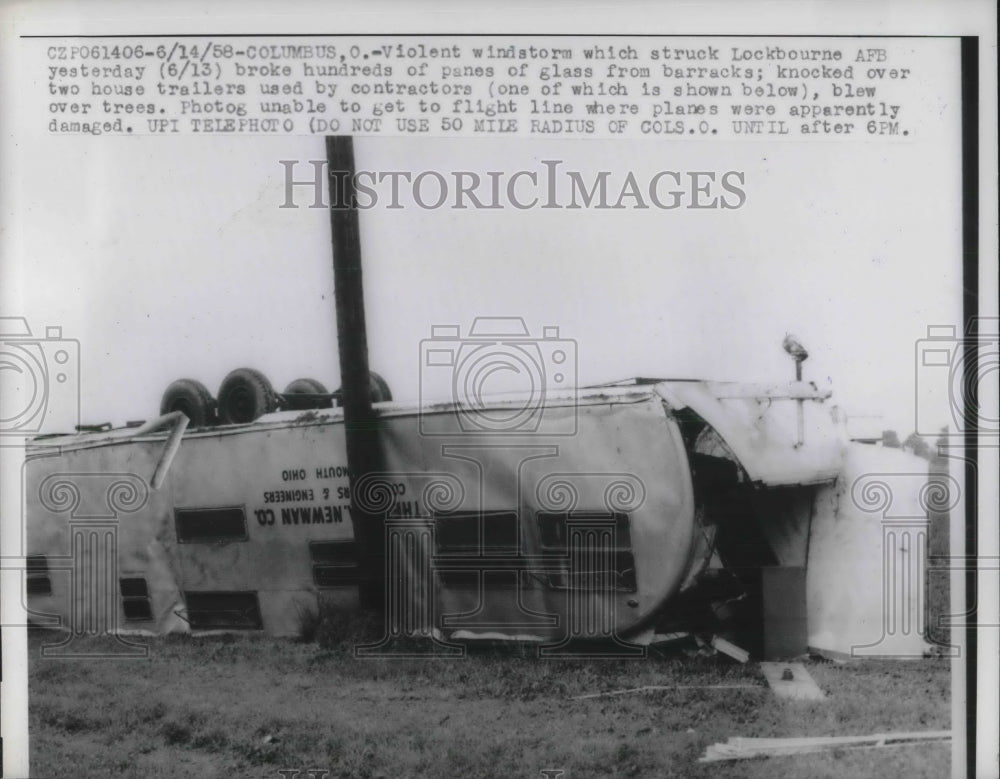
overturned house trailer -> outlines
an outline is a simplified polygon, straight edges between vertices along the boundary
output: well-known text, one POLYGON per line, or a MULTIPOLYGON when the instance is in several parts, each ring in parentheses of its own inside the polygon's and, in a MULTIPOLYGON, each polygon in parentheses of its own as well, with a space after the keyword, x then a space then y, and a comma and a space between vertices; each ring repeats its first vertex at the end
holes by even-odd
MULTIPOLYGON (((919 656, 927 649, 924 630, 927 462, 901 451, 848 441, 842 416, 825 393, 804 382, 767 386, 680 380, 637 380, 548 396, 531 431, 502 435, 467 424, 469 409, 455 402, 429 406, 391 402, 374 404, 384 443, 385 473, 370 474, 356 486, 367 510, 385 517, 388 630, 452 640, 514 639, 559 646, 574 638, 638 642, 679 631, 727 634, 759 656, 793 655, 809 648, 843 654, 919 656), (893 526, 871 492, 893 480, 893 526)), ((187 428, 187 418, 176 412, 144 426, 36 440, 29 449, 25 473, 29 607, 35 621, 77 630, 152 633, 244 628, 294 636, 320 607, 358 609, 359 565, 352 522, 342 409, 273 412, 247 423, 187 428)), ((476 413, 517 414, 526 408, 523 397, 489 399, 476 413)))

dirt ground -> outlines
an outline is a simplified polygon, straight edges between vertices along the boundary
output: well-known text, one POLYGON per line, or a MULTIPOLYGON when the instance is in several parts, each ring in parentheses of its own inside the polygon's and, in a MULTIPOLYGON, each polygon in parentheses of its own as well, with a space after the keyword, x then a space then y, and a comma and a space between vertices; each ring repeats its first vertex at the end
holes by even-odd
MULTIPOLYGON (((282 777, 294 779, 341 777, 469 776, 474 777, 540 777, 545 769, 562 769, 564 779, 613 776, 656 777, 940 777, 950 774, 950 749, 942 743, 704 764, 697 762, 707 746, 734 736, 860 735, 878 732, 948 730, 950 679, 947 660, 868 661, 843 665, 816 661, 806 663, 810 674, 829 697, 821 703, 778 700, 768 688, 757 664, 740 665, 722 657, 650 656, 643 660, 540 660, 510 652, 476 652, 460 659, 358 659, 352 641, 320 636, 306 643, 253 634, 142 639, 149 651, 146 659, 43 659, 41 645, 57 640, 53 635, 34 631, 30 639, 30 725, 32 777, 282 777), (578 700, 572 696, 648 685, 686 685, 690 688, 578 700)), ((94 639, 83 648, 116 651, 111 641, 94 639)))

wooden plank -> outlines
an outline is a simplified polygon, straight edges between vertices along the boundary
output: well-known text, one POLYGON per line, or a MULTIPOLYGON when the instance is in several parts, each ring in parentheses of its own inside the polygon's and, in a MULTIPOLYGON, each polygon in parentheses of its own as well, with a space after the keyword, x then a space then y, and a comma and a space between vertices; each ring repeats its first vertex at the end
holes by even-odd
POLYGON ((777 697, 799 700, 825 700, 825 695, 809 674, 803 664, 797 663, 762 662, 760 666, 765 677, 777 697))
POLYGON ((723 690, 746 689, 764 689, 762 685, 750 684, 723 684, 719 685, 650 685, 634 688, 572 696, 569 700, 582 700, 603 697, 616 696, 643 692, 654 691, 693 690, 723 690))
POLYGON ((716 650, 733 658, 742 663, 748 662, 750 656, 749 652, 718 636, 712 636, 711 644, 716 650))
POLYGON ((810 753, 833 749, 850 749, 906 746, 921 743, 951 740, 951 731, 933 731, 927 732, 882 733, 862 736, 773 738, 731 737, 726 743, 709 745, 699 762, 707 762, 810 753))

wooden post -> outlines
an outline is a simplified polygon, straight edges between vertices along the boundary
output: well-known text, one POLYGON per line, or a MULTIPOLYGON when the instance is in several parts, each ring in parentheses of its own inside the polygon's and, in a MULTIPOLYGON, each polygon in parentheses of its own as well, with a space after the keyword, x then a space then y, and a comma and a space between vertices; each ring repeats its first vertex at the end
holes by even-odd
POLYGON ((381 611, 384 607, 384 517, 366 511, 363 502, 357 499, 356 484, 368 473, 384 471, 380 424, 372 412, 363 292, 359 220, 355 202, 355 164, 352 136, 327 136, 326 144, 328 166, 337 330, 347 457, 351 495, 351 517, 358 554, 361 602, 363 607, 381 611))

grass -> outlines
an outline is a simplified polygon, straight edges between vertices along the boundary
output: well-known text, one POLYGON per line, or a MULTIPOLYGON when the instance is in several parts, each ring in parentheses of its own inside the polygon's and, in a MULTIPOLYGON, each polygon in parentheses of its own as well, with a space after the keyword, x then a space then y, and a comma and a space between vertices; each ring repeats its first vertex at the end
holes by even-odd
MULTIPOLYGON (((274 639, 257 634, 147 639, 150 650, 147 660, 62 660, 41 658, 40 645, 54 636, 39 631, 30 636, 30 722, 33 777, 280 777, 281 769, 327 769, 330 776, 368 779, 415 776, 538 777, 543 768, 564 768, 565 778, 619 776, 693 777, 938 777, 950 774, 950 748, 941 744, 707 764, 696 762, 707 745, 736 736, 842 735, 948 728, 950 679, 947 661, 870 661, 847 665, 813 662, 807 668, 829 697, 821 704, 776 700, 755 664, 737 665, 722 658, 650 657, 645 660, 536 660, 512 651, 475 652, 460 660, 354 658, 353 643, 379 637, 374 623, 363 618, 342 618, 311 625, 312 641, 274 639), (756 688, 732 690, 688 689, 573 701, 573 695, 641 686, 751 684, 756 688)), ((89 649, 111 644, 107 639, 87 639, 89 649)))

